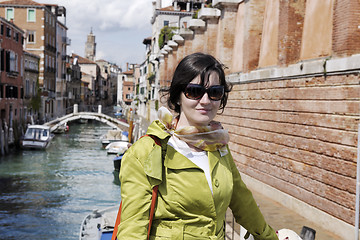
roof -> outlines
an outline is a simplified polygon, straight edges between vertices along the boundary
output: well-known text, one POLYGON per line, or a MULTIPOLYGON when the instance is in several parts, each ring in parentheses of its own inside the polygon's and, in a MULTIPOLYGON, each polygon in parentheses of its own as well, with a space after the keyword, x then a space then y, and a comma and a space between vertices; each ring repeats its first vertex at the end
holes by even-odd
POLYGON ((167 7, 161 8, 158 10, 163 11, 174 11, 174 7, 173 6, 169 6, 167 7))
POLYGON ((78 58, 78 63, 81 64, 96 64, 96 62, 90 60, 86 58, 85 58, 73 53, 72 56, 74 58, 78 58))
POLYGON ((28 128, 39 129, 50 129, 50 126, 44 125, 29 125, 28 128))
POLYGON ((129 70, 121 73, 123 73, 123 74, 127 75, 131 75, 135 72, 133 70, 129 70))
POLYGON ((10 1, 6 1, 0 2, 0 5, 18 5, 22 6, 25 5, 29 6, 27 5, 36 6, 45 6, 49 4, 44 4, 38 3, 34 1, 30 0, 8 0, 10 1))

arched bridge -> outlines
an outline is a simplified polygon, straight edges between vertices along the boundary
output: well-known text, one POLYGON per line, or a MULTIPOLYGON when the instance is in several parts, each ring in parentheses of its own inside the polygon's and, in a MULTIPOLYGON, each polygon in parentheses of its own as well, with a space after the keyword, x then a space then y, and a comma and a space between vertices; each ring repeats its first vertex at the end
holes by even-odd
POLYGON ((58 128, 69 122, 81 119, 94 120, 104 123, 115 129, 124 131, 128 131, 129 127, 129 124, 123 122, 115 118, 113 118, 105 114, 101 113, 101 105, 99 105, 98 110, 98 112, 78 112, 78 106, 74 104, 74 108, 73 113, 69 114, 46 123, 44 125, 50 126, 50 131, 52 132, 56 130, 58 128))

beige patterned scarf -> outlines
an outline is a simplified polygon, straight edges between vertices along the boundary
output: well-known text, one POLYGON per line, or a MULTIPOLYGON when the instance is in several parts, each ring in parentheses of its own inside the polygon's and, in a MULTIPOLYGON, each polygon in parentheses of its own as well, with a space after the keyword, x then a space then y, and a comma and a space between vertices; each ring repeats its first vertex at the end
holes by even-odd
POLYGON ((226 146, 229 141, 229 136, 227 131, 221 126, 220 122, 212 121, 209 125, 200 127, 196 126, 188 126, 176 129, 178 119, 174 117, 168 109, 164 107, 160 107, 158 111, 158 117, 160 121, 165 127, 167 131, 170 135, 175 136, 186 143, 205 151, 212 151, 219 150, 223 152, 227 152, 226 146))

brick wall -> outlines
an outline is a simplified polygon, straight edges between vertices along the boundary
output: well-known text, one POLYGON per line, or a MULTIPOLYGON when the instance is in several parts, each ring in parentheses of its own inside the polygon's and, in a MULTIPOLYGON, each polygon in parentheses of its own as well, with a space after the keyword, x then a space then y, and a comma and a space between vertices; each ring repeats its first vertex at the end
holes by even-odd
MULTIPOLYGON (((355 214, 355 191, 357 147, 357 126, 360 121, 360 79, 359 75, 360 49, 359 33, 360 2, 355 0, 336 1, 332 0, 321 1, 311 0, 288 1, 284 0, 250 0, 231 7, 221 7, 221 18, 206 19, 205 44, 217 45, 216 57, 230 68, 228 78, 234 85, 226 108, 223 114, 217 117, 229 131, 231 139, 230 146, 239 171, 261 181, 326 213, 349 224, 354 224, 355 214), (261 47, 273 32, 267 30, 271 27, 277 34, 277 47, 271 44, 271 48, 277 58, 267 63, 260 65, 261 47), (278 5, 278 16, 265 18, 265 10, 278 5), (278 17, 279 22, 273 21, 274 17, 278 17)), ((184 56, 190 53, 191 47, 197 39, 188 36, 185 40, 182 49, 184 56)), ((262 54, 263 59, 270 55, 262 54)), ((271 36, 272 42, 276 36, 271 36)), ((263 46, 263 51, 269 50, 263 46)))
POLYGON ((345 0, 341 1, 335 1, 334 21, 333 26, 334 31, 333 38, 333 50, 335 55, 343 56, 344 55, 349 55, 360 52, 360 46, 359 42, 360 36, 360 31, 359 27, 360 23, 360 2, 357 0, 345 0))
POLYGON ((230 95, 227 107, 219 119, 229 131, 231 138, 230 147, 240 171, 245 173, 332 215, 353 224, 354 217, 355 197, 357 126, 359 121, 360 95, 359 77, 355 75, 341 76, 302 78, 290 80, 259 82, 235 85, 230 95))
POLYGON ((305 0, 297 1, 280 0, 279 17, 279 34, 278 45, 279 49, 279 65, 286 65, 297 62, 300 58, 301 43, 303 27, 305 11, 305 0))

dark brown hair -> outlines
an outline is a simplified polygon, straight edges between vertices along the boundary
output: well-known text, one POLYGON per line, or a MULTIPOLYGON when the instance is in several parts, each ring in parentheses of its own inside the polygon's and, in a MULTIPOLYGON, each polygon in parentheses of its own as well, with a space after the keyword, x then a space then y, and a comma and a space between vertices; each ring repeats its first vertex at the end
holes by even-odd
POLYGON ((212 56, 208 54, 200 53, 194 53, 187 56, 181 60, 176 69, 174 73, 170 87, 167 91, 168 97, 167 101, 169 108, 173 110, 178 113, 180 113, 180 107, 179 103, 181 92, 183 92, 186 86, 195 78, 200 75, 201 80, 200 84, 205 86, 208 83, 210 74, 212 72, 216 72, 219 77, 220 85, 224 85, 225 92, 223 98, 219 101, 221 101, 220 108, 222 111, 225 107, 227 102, 228 94, 232 90, 232 85, 226 82, 225 77, 224 69, 224 65, 222 64, 212 56))

